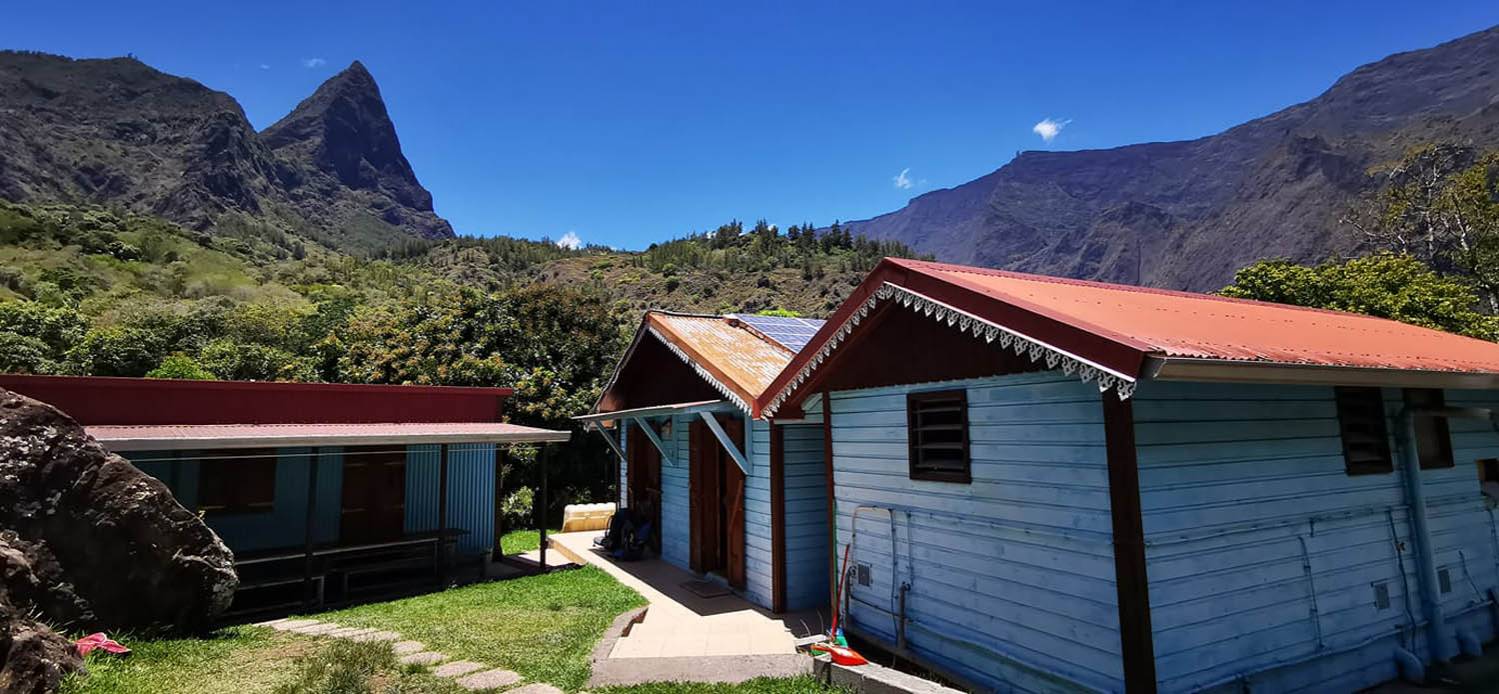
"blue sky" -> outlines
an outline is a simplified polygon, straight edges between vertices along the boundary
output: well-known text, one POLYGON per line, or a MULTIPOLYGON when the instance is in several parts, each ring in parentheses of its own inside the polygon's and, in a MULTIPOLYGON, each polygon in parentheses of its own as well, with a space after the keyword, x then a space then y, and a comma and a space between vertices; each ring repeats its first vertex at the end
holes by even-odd
POLYGON ((864 218, 896 209, 916 194, 965 182, 999 167, 1023 149, 1070 150, 1199 137, 1318 95, 1342 73, 1393 52, 1421 48, 1499 23, 1499 3, 1322 2, 1042 3, 877 3, 551 2, 335 3, 101 2, 10 2, 0 26, 0 46, 85 57, 133 54, 152 65, 232 94, 258 129, 273 122, 355 58, 365 62, 380 84, 408 157, 442 213, 460 233, 559 238, 571 231, 585 241, 634 248, 736 218, 788 224, 864 218), (1035 130, 1046 119, 1061 126, 1048 142, 1035 130))

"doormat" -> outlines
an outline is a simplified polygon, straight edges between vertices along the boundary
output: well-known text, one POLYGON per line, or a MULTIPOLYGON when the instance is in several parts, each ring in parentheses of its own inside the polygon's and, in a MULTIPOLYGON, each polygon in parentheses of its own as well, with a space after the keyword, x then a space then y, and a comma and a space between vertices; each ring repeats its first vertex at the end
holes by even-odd
POLYGON ((680 585, 699 597, 706 598, 712 598, 725 596, 732 593, 727 587, 714 582, 703 580, 686 581, 680 585))

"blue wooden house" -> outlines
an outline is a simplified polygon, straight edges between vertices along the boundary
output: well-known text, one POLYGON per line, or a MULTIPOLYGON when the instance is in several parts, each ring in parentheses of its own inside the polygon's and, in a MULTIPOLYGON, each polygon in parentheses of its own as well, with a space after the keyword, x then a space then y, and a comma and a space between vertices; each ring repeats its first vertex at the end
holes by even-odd
POLYGON ((758 419, 755 415, 763 392, 823 322, 797 318, 697 315, 649 310, 590 416, 579 418, 600 427, 609 422, 613 429, 605 434, 619 456, 620 505, 652 518, 660 558, 681 568, 718 580, 759 606, 778 612, 822 608, 828 604, 828 532, 823 428, 820 421, 758 419))
POLYGON ((54 376, 0 375, 0 386, 53 405, 75 418, 95 440, 165 484, 184 507, 197 512, 234 553, 242 584, 232 609, 238 612, 350 601, 408 587, 442 583, 455 565, 487 566, 496 543, 497 453, 512 444, 542 445, 569 440, 570 432, 544 430, 502 422, 504 402, 511 389, 410 386, 237 382, 54 376))
POLYGON ((1199 691, 1352 692, 1401 676, 1416 680, 1494 639, 1499 610, 1499 535, 1494 496, 1499 488, 1499 345, 1370 317, 1221 298, 905 260, 886 260, 862 283, 762 394, 756 418, 820 423, 837 541, 808 565, 849 557, 842 605, 851 632, 981 691, 1199 691))

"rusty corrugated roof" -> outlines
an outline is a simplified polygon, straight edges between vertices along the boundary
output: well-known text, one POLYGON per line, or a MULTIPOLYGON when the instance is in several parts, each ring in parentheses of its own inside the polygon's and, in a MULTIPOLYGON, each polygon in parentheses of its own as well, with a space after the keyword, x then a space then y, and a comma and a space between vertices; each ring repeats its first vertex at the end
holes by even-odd
POLYGON ((753 403, 795 355, 792 351, 750 329, 732 316, 711 316, 678 314, 652 310, 646 314, 646 325, 672 348, 683 353, 696 365, 704 369, 723 386, 727 387, 746 403, 753 403))

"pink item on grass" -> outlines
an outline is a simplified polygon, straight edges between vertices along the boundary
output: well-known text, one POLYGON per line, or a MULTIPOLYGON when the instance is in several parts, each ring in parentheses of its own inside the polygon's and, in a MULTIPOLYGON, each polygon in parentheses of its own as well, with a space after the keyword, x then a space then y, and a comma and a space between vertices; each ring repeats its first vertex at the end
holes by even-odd
POLYGON ((96 649, 102 650, 108 653, 121 655, 130 653, 130 649, 111 639, 101 632, 97 632, 76 640, 74 644, 80 656, 84 656, 96 649))

